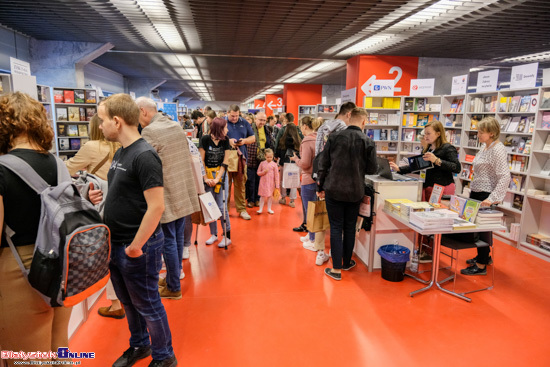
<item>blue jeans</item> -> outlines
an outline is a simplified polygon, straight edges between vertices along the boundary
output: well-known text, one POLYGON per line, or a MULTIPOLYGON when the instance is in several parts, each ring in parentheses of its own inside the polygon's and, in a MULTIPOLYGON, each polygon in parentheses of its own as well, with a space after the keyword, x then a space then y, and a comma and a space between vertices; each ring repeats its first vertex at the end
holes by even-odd
MULTIPOLYGON (((227 209, 228 185, 227 174, 224 184, 224 190, 220 189, 218 193, 215 192, 215 187, 206 186, 206 191, 212 193, 213 197, 219 208, 222 215, 219 220, 223 230, 223 219, 225 216, 227 223, 227 231, 231 230, 229 217, 227 209), (224 198, 223 198, 222 194, 225 189, 225 206, 223 203, 224 198)), ((209 223, 210 231, 211 235, 216 235, 217 237, 218 232, 217 225, 217 221, 212 221, 214 222, 209 223)))
POLYGON ((246 192, 246 198, 249 203, 255 203, 259 201, 258 189, 259 189, 260 178, 257 174, 257 169, 247 167, 247 171, 246 192))
POLYGON ((191 246, 191 242, 193 229, 193 225, 191 215, 187 215, 189 216, 184 217, 184 247, 189 247, 191 246))
POLYGON ((131 336, 130 341, 130 347, 141 347, 151 345, 153 359, 158 360, 167 359, 174 355, 172 344, 172 339, 166 312, 161 300, 158 289, 159 272, 162 265, 161 259, 164 240, 163 232, 159 229, 153 234, 142 248, 143 255, 136 258, 130 258, 124 253, 128 244, 112 246, 111 257, 109 265, 113 285, 118 298, 124 306, 131 336))
POLYGON ((184 241, 184 218, 181 218, 174 221, 167 223, 161 225, 164 233, 164 238, 163 255, 166 266, 166 276, 167 288, 171 291, 177 292, 181 290, 180 280, 179 277, 182 265, 182 261, 184 241))
MULTIPOLYGON (((313 183, 312 184, 304 185, 301 186, 302 207, 303 207, 304 217, 307 221, 307 216, 308 202, 313 201, 315 201, 317 197, 316 194, 317 183, 313 183)), ((315 233, 311 232, 309 232, 309 238, 311 242, 315 242, 315 233)))
POLYGON ((359 214, 359 208, 361 201, 355 202, 344 202, 331 199, 329 196, 326 196, 326 205, 330 226, 330 240, 332 261, 334 269, 341 269, 349 266, 353 253, 355 242, 355 231, 357 218, 359 214))

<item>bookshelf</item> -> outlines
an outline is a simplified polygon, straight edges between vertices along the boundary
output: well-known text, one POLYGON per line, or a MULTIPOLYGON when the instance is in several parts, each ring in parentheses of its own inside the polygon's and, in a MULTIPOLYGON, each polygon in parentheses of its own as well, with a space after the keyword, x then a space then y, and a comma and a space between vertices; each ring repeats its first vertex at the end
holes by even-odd
POLYGON ((369 120, 365 127, 364 133, 375 141, 377 154, 393 161, 397 161, 397 157, 400 153, 400 146, 399 142, 400 128, 401 105, 402 97, 370 97, 364 96, 364 105, 369 115, 369 120))
POLYGON ((338 112, 339 106, 340 105, 334 104, 318 104, 317 107, 316 117, 321 117, 326 120, 327 119, 334 119, 338 112))
POLYGON ((52 93, 52 88, 48 86, 42 85, 37 85, 37 100, 44 106, 48 120, 49 121, 54 132, 53 144, 50 153, 57 155, 56 140, 57 139, 55 126, 54 115, 52 112, 52 102, 53 98, 52 93))
POLYGON ((55 124, 56 146, 57 154, 63 159, 67 159, 74 155, 89 138, 89 121, 97 112, 97 90, 88 88, 63 88, 53 87, 53 99, 52 114, 55 124))
POLYGON ((188 109, 187 106, 179 106, 178 104, 177 111, 179 121, 181 121, 181 119, 184 115, 188 113, 188 109))
POLYGON ((299 105, 298 108, 298 121, 300 121, 303 117, 308 116, 309 116, 313 117, 317 115, 317 105, 299 105))

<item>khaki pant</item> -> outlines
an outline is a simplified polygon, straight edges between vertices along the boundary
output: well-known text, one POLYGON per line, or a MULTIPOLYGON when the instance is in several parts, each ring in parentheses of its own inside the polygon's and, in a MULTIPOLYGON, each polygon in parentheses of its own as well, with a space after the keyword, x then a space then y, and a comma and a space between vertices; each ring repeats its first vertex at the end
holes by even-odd
POLYGON ((234 197, 236 210, 239 214, 244 211, 246 211, 245 202, 245 184, 247 180, 247 175, 246 168, 245 166, 245 171, 242 176, 242 180, 238 178, 238 172, 228 172, 228 182, 229 188, 227 208, 229 209, 230 194, 232 189, 232 184, 234 184, 234 197))
MULTIPOLYGON (((0 344, 4 350, 17 352, 21 351, 26 352, 47 352, 51 351, 56 352, 59 347, 68 347, 68 327, 72 308, 57 307, 53 308, 48 305, 28 283, 24 277, 12 253, 10 248, 0 248, 0 344)), ((31 263, 34 249, 34 245, 17 247, 24 265, 28 268, 31 263)), ((7 359, 8 366, 13 366, 13 360, 7 359)))

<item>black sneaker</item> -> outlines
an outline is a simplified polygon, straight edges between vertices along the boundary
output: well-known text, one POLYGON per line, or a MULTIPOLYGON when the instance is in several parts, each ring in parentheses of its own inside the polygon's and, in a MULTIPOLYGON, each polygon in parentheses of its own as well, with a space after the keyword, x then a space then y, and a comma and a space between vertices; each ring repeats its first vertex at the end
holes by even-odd
MULTIPOLYGON (((469 265, 472 265, 477 263, 477 256, 471 259, 469 259, 465 262, 469 265)), ((493 263, 492 257, 490 256, 489 255, 488 261, 488 265, 492 265, 493 263)))
POLYGON ((305 224, 303 222, 299 227, 293 228, 293 231, 298 232, 307 232, 307 228, 305 224))
POLYGON ((125 351, 121 357, 120 357, 114 362, 113 367, 128 367, 133 365, 139 360, 148 357, 151 353, 151 346, 144 346, 142 347, 131 347, 125 351))
POLYGON ((149 367, 173 367, 177 366, 178 363, 176 358, 175 355, 167 359, 161 360, 152 360, 150 364, 149 363, 149 367))
POLYGON ((482 269, 480 268, 475 264, 467 268, 461 270, 461 274, 466 275, 486 275, 487 273, 487 269, 486 267, 482 269))
POLYGON ((356 266, 356 261, 352 259, 349 266, 345 266, 341 269, 347 271, 348 271, 354 267, 356 266))
POLYGON ((325 274, 335 280, 341 280, 341 273, 336 273, 331 271, 331 268, 325 268, 324 273, 325 271, 325 274))

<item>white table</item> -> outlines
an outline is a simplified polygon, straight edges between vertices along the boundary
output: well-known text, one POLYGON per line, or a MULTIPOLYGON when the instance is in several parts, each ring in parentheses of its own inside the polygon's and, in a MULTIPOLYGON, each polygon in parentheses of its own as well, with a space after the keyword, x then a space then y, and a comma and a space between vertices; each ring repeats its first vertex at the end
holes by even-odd
POLYGON ((450 294, 466 301, 471 302, 471 299, 461 294, 443 288, 437 280, 439 269, 439 263, 441 243, 441 238, 442 234, 472 233, 481 232, 490 232, 504 230, 505 226, 481 226, 479 225, 475 228, 459 230, 424 230, 409 223, 408 220, 394 213, 384 210, 385 214, 392 218, 394 220, 422 235, 434 235, 434 245, 432 259, 432 263, 431 278, 426 287, 417 290, 410 293, 411 297, 419 293, 426 291, 434 286, 438 289, 446 293, 450 294))

